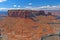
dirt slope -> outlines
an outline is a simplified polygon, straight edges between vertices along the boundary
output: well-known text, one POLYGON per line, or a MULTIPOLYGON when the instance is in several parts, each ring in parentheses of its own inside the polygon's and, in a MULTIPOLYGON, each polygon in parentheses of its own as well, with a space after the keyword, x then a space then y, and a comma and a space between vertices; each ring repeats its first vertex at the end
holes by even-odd
MULTIPOLYGON (((13 17, 8 17, 4 18, 1 22, 0 20, 0 27, 2 30, 2 34, 7 35, 7 40, 40 40, 42 36, 49 35, 50 34, 54 34, 56 32, 56 28, 54 28, 54 25, 50 24, 47 23, 52 22, 59 22, 59 20, 55 20, 55 17, 53 16, 39 16, 35 19, 39 20, 37 21, 36 22, 29 18, 25 19, 26 18, 13 17), (52 19, 53 19, 53 20, 52 21, 52 19)), ((60 25, 58 26, 55 24, 57 28, 58 27, 60 26, 60 25)))

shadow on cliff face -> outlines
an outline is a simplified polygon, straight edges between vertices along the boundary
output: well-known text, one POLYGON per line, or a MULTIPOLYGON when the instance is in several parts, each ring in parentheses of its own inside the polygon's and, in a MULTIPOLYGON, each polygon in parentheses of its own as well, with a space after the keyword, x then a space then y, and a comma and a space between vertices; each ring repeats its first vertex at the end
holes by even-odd
POLYGON ((47 35, 42 37, 41 40, 59 40, 60 38, 60 34, 50 34, 52 35, 47 35))

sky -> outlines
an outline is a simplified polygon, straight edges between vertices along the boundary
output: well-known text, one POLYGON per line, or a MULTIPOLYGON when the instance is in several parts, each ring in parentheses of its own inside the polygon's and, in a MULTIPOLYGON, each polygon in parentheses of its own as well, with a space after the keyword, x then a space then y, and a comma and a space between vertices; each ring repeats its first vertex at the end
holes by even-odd
POLYGON ((46 10, 44 9, 49 10, 49 9, 52 10, 56 10, 54 9, 60 10, 60 0, 0 0, 0 10, 4 9, 8 9, 6 8, 10 9, 14 8, 13 9, 17 8, 20 9, 18 8, 27 9, 35 9, 40 10, 38 9, 42 9, 46 10))

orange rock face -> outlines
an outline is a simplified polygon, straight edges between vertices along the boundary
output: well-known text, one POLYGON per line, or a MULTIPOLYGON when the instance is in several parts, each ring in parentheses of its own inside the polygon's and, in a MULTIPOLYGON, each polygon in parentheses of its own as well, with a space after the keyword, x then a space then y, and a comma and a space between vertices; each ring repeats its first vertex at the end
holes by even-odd
MULTIPOLYGON (((0 23, 0 28, 4 29, 3 30, 2 32, 1 30, 2 34, 7 35, 6 39, 11 40, 40 40, 42 36, 44 36, 50 34, 54 34, 55 32, 55 28, 54 28, 49 24, 47 23, 49 22, 53 22, 55 20, 50 20, 51 18, 54 19, 54 17, 52 16, 47 16, 43 17, 45 16, 43 16, 37 17, 38 21, 36 22, 35 22, 29 18, 25 19, 26 18, 13 17, 7 17, 3 19, 0 23)), ((56 19, 56 21, 57 21, 57 20, 56 19)))

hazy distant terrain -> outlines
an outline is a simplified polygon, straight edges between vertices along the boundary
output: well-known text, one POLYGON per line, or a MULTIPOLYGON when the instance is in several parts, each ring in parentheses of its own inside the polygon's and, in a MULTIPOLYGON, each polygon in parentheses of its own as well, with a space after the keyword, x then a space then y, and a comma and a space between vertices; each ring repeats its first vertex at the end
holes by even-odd
POLYGON ((51 12, 53 15, 60 16, 60 10, 45 10, 45 13, 51 12))

